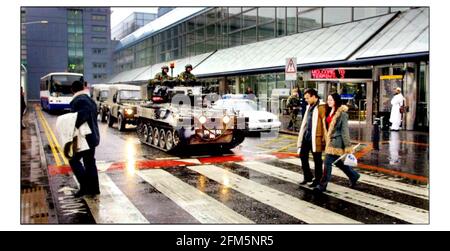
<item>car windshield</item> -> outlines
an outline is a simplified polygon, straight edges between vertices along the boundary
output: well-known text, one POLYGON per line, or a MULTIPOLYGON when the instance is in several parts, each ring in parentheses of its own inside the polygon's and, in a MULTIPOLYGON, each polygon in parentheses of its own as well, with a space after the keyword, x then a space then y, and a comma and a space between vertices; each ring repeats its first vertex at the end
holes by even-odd
POLYGON ((119 98, 122 100, 138 100, 142 99, 141 94, 139 90, 123 90, 119 91, 119 98))
POLYGON ((51 93, 56 93, 64 95, 72 95, 71 86, 74 81, 80 81, 81 77, 80 76, 72 75, 53 75, 50 90, 51 93))
POLYGON ((106 100, 108 96, 108 91, 106 90, 102 91, 100 93, 100 100, 106 100))
POLYGON ((215 105, 216 108, 223 109, 233 109, 239 111, 256 111, 257 109, 257 103, 251 100, 235 100, 231 99, 229 100, 219 100, 215 105))

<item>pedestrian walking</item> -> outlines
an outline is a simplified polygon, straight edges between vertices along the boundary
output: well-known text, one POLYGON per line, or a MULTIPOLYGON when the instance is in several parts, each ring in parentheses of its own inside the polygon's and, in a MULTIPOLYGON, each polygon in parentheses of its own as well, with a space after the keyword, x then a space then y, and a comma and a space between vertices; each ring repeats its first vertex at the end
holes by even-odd
POLYGON ((21 88, 21 128, 24 129, 27 127, 24 125, 23 118, 25 112, 27 107, 25 100, 25 97, 22 85, 21 88))
POLYGON ((396 87, 394 96, 391 101, 391 105, 392 105, 390 117, 389 121, 391 122, 391 130, 394 131, 398 131, 400 130, 400 126, 402 122, 402 113, 401 109, 404 104, 405 99, 401 93, 401 88, 397 88, 396 87))
POLYGON ((100 193, 97 167, 95 157, 95 148, 99 145, 100 137, 97 120, 97 108, 95 103, 84 90, 84 83, 79 81, 72 82, 72 91, 74 94, 73 99, 70 104, 71 106, 71 112, 77 113, 77 119, 76 117, 75 127, 78 128, 85 123, 87 123, 91 132, 90 134, 86 135, 86 140, 90 149, 87 150, 73 153, 73 158, 69 160, 70 165, 80 185, 80 190, 75 195, 76 198, 85 195, 96 195, 100 193), (80 159, 83 159, 83 164, 81 163, 80 159))
POLYGON ((297 119, 299 112, 301 104, 300 105, 300 100, 298 90, 297 88, 293 88, 291 96, 287 99, 287 107, 289 112, 290 118, 290 120, 288 126, 288 130, 295 130, 298 128, 297 125, 297 119))
POLYGON ((313 190, 317 192, 322 192, 326 190, 327 185, 331 178, 332 168, 333 164, 340 168, 350 180, 350 187, 354 187, 360 176, 358 173, 349 166, 345 165, 342 159, 340 159, 341 155, 352 153, 353 149, 350 142, 350 137, 348 123, 348 106, 342 105, 342 101, 339 94, 335 93, 328 96, 327 101, 328 106, 326 114, 326 121, 327 131, 325 139, 326 139, 325 158, 325 165, 322 179, 321 179, 319 184, 313 190))
POLYGON ((321 102, 316 90, 312 89, 307 89, 304 94, 304 98, 308 104, 304 115, 298 136, 297 148, 298 146, 304 176, 304 180, 299 184, 304 185, 312 181, 314 182, 308 186, 313 187, 318 185, 322 175, 322 155, 325 145, 325 136, 326 130, 325 123, 326 107, 325 103, 321 102), (313 175, 310 169, 309 160, 309 152, 312 152, 315 168, 315 174, 313 175))

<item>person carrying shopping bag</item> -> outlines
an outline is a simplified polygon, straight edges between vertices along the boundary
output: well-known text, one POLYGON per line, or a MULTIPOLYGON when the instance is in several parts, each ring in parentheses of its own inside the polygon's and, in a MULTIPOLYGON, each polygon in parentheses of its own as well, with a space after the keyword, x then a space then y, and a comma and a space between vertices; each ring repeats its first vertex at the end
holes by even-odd
POLYGON ((351 154, 353 151, 350 141, 350 137, 348 123, 348 107, 342 104, 341 98, 339 94, 335 93, 328 96, 327 101, 328 106, 326 114, 326 119, 327 133, 325 138, 326 142, 325 153, 325 162, 323 175, 318 185, 314 189, 315 192, 325 192, 327 185, 331 178, 332 169, 333 163, 342 170, 350 180, 350 187, 354 187, 360 176, 358 173, 349 166, 345 165, 341 158, 342 155, 347 154, 351 154))

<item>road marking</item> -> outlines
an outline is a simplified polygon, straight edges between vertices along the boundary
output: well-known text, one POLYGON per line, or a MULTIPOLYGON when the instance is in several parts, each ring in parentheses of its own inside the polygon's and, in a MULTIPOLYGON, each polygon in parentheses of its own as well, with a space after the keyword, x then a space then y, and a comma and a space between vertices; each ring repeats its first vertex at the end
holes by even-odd
POLYGON ((94 198, 85 197, 85 200, 88 205, 92 215, 97 223, 106 223, 139 224, 148 224, 149 222, 112 181, 106 173, 99 173, 99 179, 101 194, 94 198))
MULTIPOLYGON (((428 189, 408 184, 378 178, 368 175, 364 174, 360 174, 360 178, 358 182, 359 182, 387 189, 401 193, 409 195, 423 199, 429 199, 429 194, 428 189)), ((292 158, 288 159, 284 159, 280 160, 280 161, 296 165, 301 166, 301 160, 297 158, 292 158)), ((347 176, 338 168, 332 168, 332 175, 340 177, 347 178, 347 176)), ((310 161, 310 165, 314 167, 314 162, 310 161)))
MULTIPOLYGON (((328 183, 327 191, 329 191, 328 195, 369 209, 412 223, 419 224, 428 224, 428 211, 400 203, 373 195, 365 193, 352 189, 331 183, 328 183)), ((253 161, 238 163, 240 165, 265 174, 297 185, 303 179, 303 175, 298 173, 274 166, 259 162, 253 161)), ((303 187, 313 190, 306 186, 303 187)))
POLYGON ((154 169, 139 171, 137 174, 156 189, 162 193, 202 223, 216 224, 220 223, 225 224, 245 224, 255 223, 254 222, 230 209, 223 204, 197 189, 185 183, 176 177, 165 171, 160 169, 154 169))
POLYGON ((49 125, 43 114, 42 114, 44 121, 48 129, 53 140, 57 150, 65 164, 65 165, 69 165, 69 163, 67 159, 64 155, 64 152, 59 144, 57 139, 56 138, 55 133, 54 135, 53 131, 49 125))
POLYGON ((317 206, 287 194, 245 178, 213 165, 204 165, 200 166, 189 166, 188 168, 201 174, 217 182, 233 189, 263 203, 278 209, 279 210, 307 223, 320 223, 324 224, 341 223, 345 223, 356 224, 360 222, 354 220, 331 211, 317 206))
POLYGON ((292 143, 282 147, 276 150, 273 151, 275 152, 281 152, 289 148, 294 147, 298 144, 295 142, 296 143, 292 143))
POLYGON ((46 125, 43 120, 44 120, 43 115, 40 109, 36 106, 35 107, 35 111, 37 112, 38 118, 41 123, 42 127, 43 127, 45 136, 46 136, 51 149, 55 162, 57 166, 61 166, 61 161, 50 136, 49 135, 48 129, 46 126, 46 125))

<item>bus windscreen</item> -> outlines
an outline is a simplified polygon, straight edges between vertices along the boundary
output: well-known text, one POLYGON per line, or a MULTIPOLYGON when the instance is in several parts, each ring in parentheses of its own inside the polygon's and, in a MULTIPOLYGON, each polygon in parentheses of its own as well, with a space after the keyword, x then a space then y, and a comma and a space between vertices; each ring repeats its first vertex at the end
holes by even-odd
POLYGON ((68 95, 72 94, 71 87, 72 83, 75 81, 80 81, 80 76, 59 75, 58 75, 53 75, 52 78, 51 93, 56 93, 64 95, 68 95))

